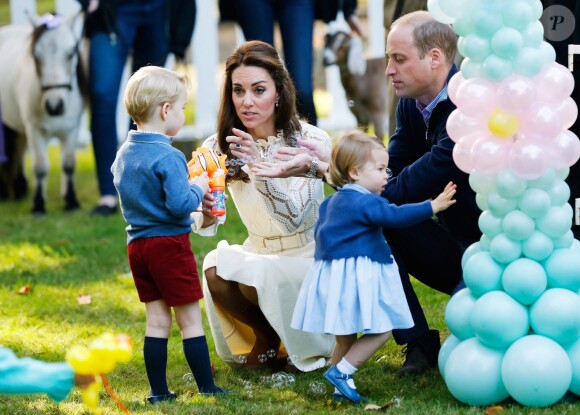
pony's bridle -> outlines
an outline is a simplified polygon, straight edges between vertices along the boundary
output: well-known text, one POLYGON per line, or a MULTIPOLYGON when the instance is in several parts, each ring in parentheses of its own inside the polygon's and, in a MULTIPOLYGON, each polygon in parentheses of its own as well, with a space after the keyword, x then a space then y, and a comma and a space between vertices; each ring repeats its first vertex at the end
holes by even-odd
POLYGON ((67 89, 70 91, 72 90, 72 84, 70 83, 66 84, 62 84, 46 85, 41 85, 41 91, 44 92, 48 91, 49 90, 62 88, 67 89))

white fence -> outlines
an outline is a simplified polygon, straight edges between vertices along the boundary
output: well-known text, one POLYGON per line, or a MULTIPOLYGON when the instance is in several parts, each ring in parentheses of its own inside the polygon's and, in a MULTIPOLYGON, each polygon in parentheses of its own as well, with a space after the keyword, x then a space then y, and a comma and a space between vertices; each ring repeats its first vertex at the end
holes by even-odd
MULTIPOLYGON (((196 119, 195 125, 186 125, 176 138, 186 140, 206 137, 214 132, 218 108, 219 87, 216 75, 219 63, 219 14, 216 0, 197 0, 197 14, 192 43, 192 63, 196 70, 196 90, 194 102, 199 104, 195 107, 196 119)), ((356 126, 356 122, 348 107, 337 67, 333 66, 325 69, 327 88, 331 96, 331 110, 328 118, 319 120, 319 126, 332 132, 349 129, 356 126)), ((385 48, 383 21, 383 0, 367 0, 368 18, 368 45, 367 56, 372 57, 384 56, 385 48)), ((18 24, 30 24, 27 14, 36 15, 36 0, 10 0, 10 14, 12 22, 18 24)), ((67 15, 79 10, 79 3, 75 0, 55 0, 55 8, 58 13, 67 15)), ((120 140, 125 138, 128 121, 128 117, 119 99, 117 123, 120 140)), ((339 19, 329 26, 330 30, 347 24, 339 19)), ((128 65, 125 72, 125 80, 129 74, 128 65)), ((83 135, 89 134, 86 130, 83 135)))

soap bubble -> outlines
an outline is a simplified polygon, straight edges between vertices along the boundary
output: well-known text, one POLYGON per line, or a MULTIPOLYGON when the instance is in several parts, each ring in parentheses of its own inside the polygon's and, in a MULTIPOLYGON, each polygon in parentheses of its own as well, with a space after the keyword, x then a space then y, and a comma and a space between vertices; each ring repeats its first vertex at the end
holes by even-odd
POLYGON ((194 379, 194 377, 192 373, 186 373, 182 378, 184 382, 186 385, 190 385, 193 383, 194 379))

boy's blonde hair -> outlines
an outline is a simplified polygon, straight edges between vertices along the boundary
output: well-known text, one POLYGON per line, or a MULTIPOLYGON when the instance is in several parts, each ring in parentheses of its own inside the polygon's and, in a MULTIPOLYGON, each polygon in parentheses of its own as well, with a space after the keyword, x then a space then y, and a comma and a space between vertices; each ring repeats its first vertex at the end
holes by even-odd
POLYGON ((165 103, 175 103, 181 93, 186 92, 189 86, 189 81, 186 75, 175 72, 162 67, 152 66, 145 66, 136 71, 130 78, 124 92, 124 103, 127 111, 135 123, 149 121, 157 107, 165 103))
POLYGON ((354 168, 360 168, 368 161, 372 159, 372 151, 381 148, 386 150, 385 146, 378 138, 369 135, 359 130, 355 130, 343 135, 333 146, 331 153, 331 159, 329 173, 330 182, 337 187, 341 187, 348 183, 354 182, 349 175, 349 171, 354 168))

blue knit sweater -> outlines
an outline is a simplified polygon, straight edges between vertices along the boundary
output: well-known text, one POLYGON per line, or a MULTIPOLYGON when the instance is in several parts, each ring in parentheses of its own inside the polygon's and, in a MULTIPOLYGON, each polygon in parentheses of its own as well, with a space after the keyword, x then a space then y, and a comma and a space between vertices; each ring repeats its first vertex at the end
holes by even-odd
POLYGON ((319 218, 315 228, 315 260, 331 260, 345 258, 365 256, 376 262, 385 263, 393 263, 391 251, 382 233, 382 226, 395 227, 403 227, 412 225, 430 218, 433 214, 430 201, 399 206, 389 203, 385 198, 371 193, 356 185, 347 185, 336 193, 328 197, 321 205, 319 211, 319 218))
POLYGON ((196 185, 189 185, 186 159, 182 152, 172 147, 170 138, 161 134, 130 131, 127 140, 121 147, 111 168, 114 178, 114 184, 119 195, 122 214, 128 224, 126 228, 129 243, 136 239, 160 236, 172 236, 191 232, 192 219, 189 214, 198 208, 204 196, 201 188, 196 185))

